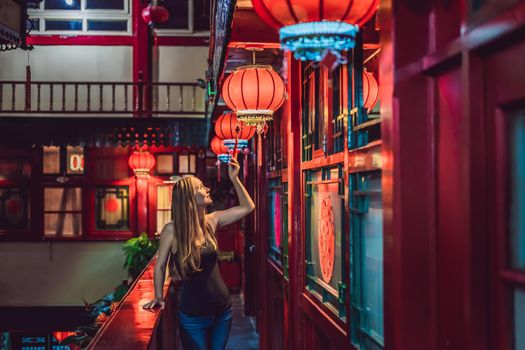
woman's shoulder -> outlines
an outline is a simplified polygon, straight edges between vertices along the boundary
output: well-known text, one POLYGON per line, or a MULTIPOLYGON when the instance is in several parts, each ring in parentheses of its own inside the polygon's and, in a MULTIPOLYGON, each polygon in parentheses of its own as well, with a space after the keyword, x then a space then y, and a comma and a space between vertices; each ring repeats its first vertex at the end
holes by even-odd
POLYGON ((168 236, 172 236, 174 232, 174 225, 173 221, 169 221, 171 222, 166 223, 163 228, 161 232, 161 236, 164 235, 168 236))

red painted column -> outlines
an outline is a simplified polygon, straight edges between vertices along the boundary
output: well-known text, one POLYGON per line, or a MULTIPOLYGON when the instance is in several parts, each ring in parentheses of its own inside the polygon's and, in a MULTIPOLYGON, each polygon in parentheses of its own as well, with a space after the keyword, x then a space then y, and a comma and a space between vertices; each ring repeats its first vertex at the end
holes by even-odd
POLYGON ((294 59, 291 53, 285 54, 288 65, 287 87, 288 101, 290 114, 289 123, 287 127, 288 141, 288 215, 289 219, 288 236, 289 258, 289 279, 290 283, 288 324, 288 341, 290 349, 304 349, 300 304, 303 286, 304 264, 302 245, 302 229, 303 225, 301 203, 302 184, 301 161, 302 154, 301 139, 302 122, 301 117, 301 81, 300 62, 294 59))
MULTIPOLYGON (((147 3, 140 0, 133 0, 132 26, 133 28, 133 44, 132 48, 133 52, 133 71, 132 75, 134 84, 140 81, 147 82, 151 82, 151 52, 149 36, 150 36, 148 26, 142 18, 142 11, 147 5, 147 3)), ((140 105, 147 110, 150 105, 148 89, 146 85, 142 87, 142 91, 140 94, 138 88, 134 89, 133 96, 134 94, 135 108, 140 105), (138 98, 142 95, 143 97, 143 103, 139 104, 138 98)), ((136 113, 135 116, 141 116, 141 113, 136 113)))
POLYGON ((145 177, 138 176, 136 179, 136 214, 137 212, 136 221, 136 233, 140 234, 144 232, 148 232, 148 186, 149 178, 145 177))

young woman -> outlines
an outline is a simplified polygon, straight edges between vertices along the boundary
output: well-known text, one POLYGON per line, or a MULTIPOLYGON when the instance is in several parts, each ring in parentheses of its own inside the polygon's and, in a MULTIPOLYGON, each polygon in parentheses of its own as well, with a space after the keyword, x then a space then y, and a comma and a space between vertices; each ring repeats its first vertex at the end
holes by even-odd
POLYGON ((217 228, 238 221, 256 209, 254 203, 238 177, 239 167, 237 160, 233 159, 229 162, 228 173, 238 195, 239 205, 225 210, 207 214, 206 207, 212 203, 208 188, 203 185, 202 181, 193 176, 185 177, 174 184, 172 195, 172 222, 166 224, 161 233, 159 251, 154 273, 155 299, 142 306, 149 309, 159 306, 164 309, 165 304, 162 295, 163 286, 168 258, 172 278, 182 282, 179 317, 181 338, 184 350, 221 350, 225 348, 231 325, 232 315, 230 294, 222 279, 217 264, 218 248, 215 232, 217 228))

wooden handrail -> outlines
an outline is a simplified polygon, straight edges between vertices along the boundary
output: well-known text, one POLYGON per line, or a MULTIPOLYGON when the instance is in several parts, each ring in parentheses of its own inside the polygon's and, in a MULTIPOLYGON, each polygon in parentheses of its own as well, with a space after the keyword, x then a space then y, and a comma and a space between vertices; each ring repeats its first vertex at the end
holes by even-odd
POLYGON ((112 114, 140 116, 171 115, 185 115, 193 117, 205 117, 205 90, 199 87, 198 83, 180 82, 148 82, 140 80, 136 82, 98 81, 32 81, 29 72, 25 81, 6 80, 0 82, 0 115, 41 114, 50 115, 71 114, 112 114), (162 99, 153 97, 162 95, 162 99))
POLYGON ((164 284, 163 295, 167 305, 163 311, 159 308, 151 310, 142 309, 142 305, 154 298, 153 278, 156 259, 155 256, 139 277, 135 281, 114 312, 99 330, 87 348, 89 350, 118 349, 135 350, 178 349, 177 304, 176 292, 173 284, 167 279, 164 284))

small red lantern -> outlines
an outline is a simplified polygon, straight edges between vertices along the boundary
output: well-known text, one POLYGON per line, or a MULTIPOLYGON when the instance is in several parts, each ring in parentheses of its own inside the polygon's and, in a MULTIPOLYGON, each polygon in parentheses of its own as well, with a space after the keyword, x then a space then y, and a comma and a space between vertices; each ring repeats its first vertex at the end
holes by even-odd
POLYGON ((134 172, 136 176, 149 176, 151 170, 155 165, 155 159, 153 155, 146 150, 138 149, 133 152, 128 161, 129 166, 134 172))
POLYGON ((143 9, 142 14, 143 20, 152 28, 158 25, 163 24, 167 22, 169 18, 169 13, 166 8, 160 5, 157 5, 157 1, 153 1, 150 5, 143 9))
POLYGON ((365 71, 363 73, 363 105, 368 111, 372 110, 377 103, 379 98, 379 88, 378 83, 373 74, 365 71))
POLYGON ((215 132, 218 137, 224 140, 232 139, 249 140, 254 136, 255 132, 255 128, 252 126, 248 126, 244 123, 238 120, 235 114, 231 112, 224 114, 217 119, 215 126, 215 132))

